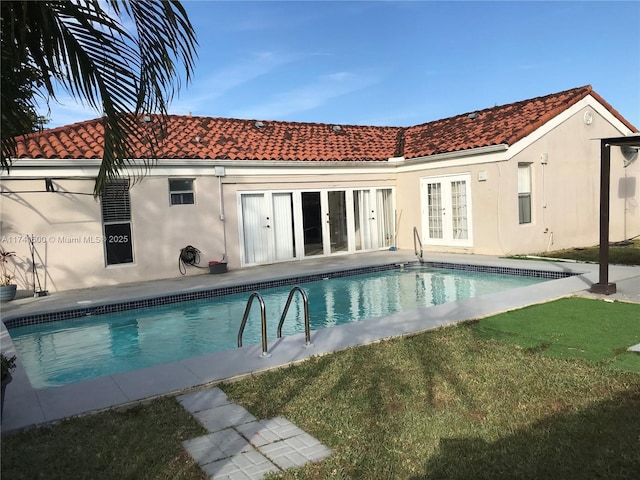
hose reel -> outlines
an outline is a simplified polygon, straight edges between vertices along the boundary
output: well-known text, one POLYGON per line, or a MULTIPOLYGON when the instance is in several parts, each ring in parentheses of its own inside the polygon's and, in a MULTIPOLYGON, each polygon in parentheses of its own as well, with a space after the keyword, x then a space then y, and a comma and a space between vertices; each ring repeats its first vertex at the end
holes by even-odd
POLYGON ((178 263, 179 267, 179 270, 182 275, 186 275, 186 265, 194 266, 198 268, 204 268, 197 265, 200 263, 200 250, 190 245, 188 245, 180 250, 178 263))

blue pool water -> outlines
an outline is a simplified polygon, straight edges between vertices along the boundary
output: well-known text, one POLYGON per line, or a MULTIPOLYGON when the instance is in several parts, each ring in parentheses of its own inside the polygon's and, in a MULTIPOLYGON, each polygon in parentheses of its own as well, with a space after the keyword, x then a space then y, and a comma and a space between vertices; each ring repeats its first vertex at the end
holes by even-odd
MULTIPOLYGON (((62 385, 237 347, 238 331, 250 292, 82 318, 11 328, 10 334, 33 387, 40 388, 62 385)), ((334 326, 469 298, 542 282, 547 279, 419 267, 378 272, 304 283, 300 285, 308 295, 311 330, 334 326)), ((277 325, 292 286, 260 290, 267 312, 269 342, 276 338, 277 325)), ((304 311, 301 295, 295 294, 282 330, 284 336, 304 332, 304 311)), ((259 343, 261 338, 259 304, 254 300, 243 338, 243 345, 259 343)))

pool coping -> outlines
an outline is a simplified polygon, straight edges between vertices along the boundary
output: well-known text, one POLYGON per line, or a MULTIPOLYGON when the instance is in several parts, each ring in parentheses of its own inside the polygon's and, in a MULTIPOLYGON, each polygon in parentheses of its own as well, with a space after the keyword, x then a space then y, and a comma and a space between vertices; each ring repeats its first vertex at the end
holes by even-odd
MULTIPOLYGON (((468 320, 482 318, 493 314, 584 292, 598 279, 598 264, 593 264, 526 261, 488 257, 444 254, 438 257, 449 263, 477 266, 499 266, 503 268, 520 268, 564 273, 571 276, 511 290, 509 295, 498 293, 344 325, 312 331, 310 348, 305 346, 304 334, 297 334, 272 341, 269 347, 270 357, 262 357, 260 345, 251 345, 142 369, 107 376, 68 385, 37 390, 32 387, 20 362, 7 389, 2 426, 3 433, 83 414, 221 382, 293 364, 314 356, 321 355, 398 336, 410 335, 468 320)), ((640 276, 640 267, 610 266, 610 281, 615 282, 640 276)), ((14 348, 3 320, 1 326, 0 337, 3 352, 10 354, 14 348)), ((386 255, 370 257, 372 264, 389 261, 386 255)), ((394 261, 414 261, 415 257, 407 255, 401 258, 393 255, 394 261)), ((280 275, 274 270, 270 277, 284 279, 290 275, 280 275)), ((35 311, 17 308, 11 314, 11 318, 17 318, 19 310, 35 311)))
POLYGON ((287 276, 273 280, 266 280, 246 284, 205 288, 168 295, 153 295, 143 298, 132 299, 124 301, 102 301, 93 302, 89 305, 70 308, 61 307, 43 312, 26 315, 9 315, 2 319, 8 329, 63 320, 83 318, 89 316, 114 313, 138 309, 214 298, 227 295, 250 292, 270 288, 291 285, 302 285, 313 281, 337 278, 341 278, 363 274, 392 270, 412 266, 424 266, 434 268, 464 271, 548 279, 558 279, 578 274, 564 271, 557 272, 539 269, 489 266, 485 265, 463 264, 440 261, 427 261, 421 262, 415 260, 411 262, 395 262, 343 270, 302 275, 287 276))

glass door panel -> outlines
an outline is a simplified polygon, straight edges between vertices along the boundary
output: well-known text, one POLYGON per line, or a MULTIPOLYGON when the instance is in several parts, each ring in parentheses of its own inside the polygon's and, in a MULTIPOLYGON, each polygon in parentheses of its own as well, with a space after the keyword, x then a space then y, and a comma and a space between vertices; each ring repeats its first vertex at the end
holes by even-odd
POLYGON ((371 213, 370 196, 370 190, 356 190, 353 192, 354 206, 355 246, 356 251, 372 249, 370 211, 371 213))
POLYGON ((462 180, 451 182, 451 216, 452 220, 451 229, 451 235, 453 239, 468 239, 467 210, 467 194, 466 181, 462 180))
POLYGON ((302 192, 301 196, 304 251, 304 256, 323 255, 323 229, 320 198, 320 192, 302 192))
POLYGON ((345 191, 327 191, 328 199, 328 210, 327 214, 329 226, 330 249, 330 253, 346 251, 348 247, 346 205, 345 191))
POLYGON ((376 211, 373 219, 376 223, 377 243, 377 248, 391 247, 395 245, 395 216, 392 199, 392 189, 376 189, 376 211))
POLYGON ((292 193, 272 193, 272 206, 274 259, 277 261, 289 260, 295 258, 295 242, 293 212, 293 198, 292 193))
POLYGON ((439 183, 428 183, 427 186, 428 237, 432 239, 443 239, 443 219, 442 196, 442 184, 438 182, 439 183))
POLYGON ((468 174, 454 176, 426 178, 421 180, 421 191, 423 208, 422 212, 423 232, 425 243, 430 243, 435 245, 472 246, 472 235, 470 178, 468 174))

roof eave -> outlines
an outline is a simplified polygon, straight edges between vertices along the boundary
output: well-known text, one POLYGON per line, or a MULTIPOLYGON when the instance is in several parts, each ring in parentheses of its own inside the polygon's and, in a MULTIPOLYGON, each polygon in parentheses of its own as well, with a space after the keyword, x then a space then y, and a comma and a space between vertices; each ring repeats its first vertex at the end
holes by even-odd
POLYGON ((433 162, 468 157, 473 156, 477 156, 507 151, 509 147, 509 145, 505 143, 500 144, 485 146, 464 150, 440 153, 429 155, 405 159, 404 163, 409 164, 413 164, 427 162, 433 162))

